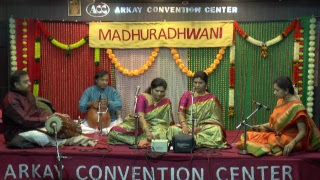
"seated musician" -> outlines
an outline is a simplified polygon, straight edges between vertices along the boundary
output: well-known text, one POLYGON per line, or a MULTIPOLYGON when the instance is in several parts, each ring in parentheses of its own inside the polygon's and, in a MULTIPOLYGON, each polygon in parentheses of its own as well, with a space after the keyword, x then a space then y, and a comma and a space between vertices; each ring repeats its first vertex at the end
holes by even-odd
MULTIPOLYGON (((111 117, 105 117, 110 119, 106 120, 111 122, 109 128, 115 124, 117 124, 117 113, 121 110, 122 106, 122 100, 120 95, 116 89, 108 85, 109 79, 109 73, 104 70, 99 70, 94 77, 95 84, 92 86, 87 88, 83 93, 79 101, 78 106, 81 112, 86 112, 87 114, 86 119, 87 121, 83 123, 86 127, 90 127, 93 130, 97 124, 100 126, 96 121, 98 121, 98 117, 97 113, 99 108, 99 102, 100 104, 100 110, 109 113, 111 117), (91 111, 96 109, 96 111, 92 116, 91 111)), ((105 116, 101 116, 102 122, 105 116)))
POLYGON ((172 141, 174 135, 185 134, 192 134, 192 122, 190 119, 192 116, 196 119, 194 125, 194 132, 195 148, 205 147, 212 148, 218 148, 222 149, 227 147, 226 134, 221 122, 222 122, 222 108, 220 103, 217 97, 208 91, 207 85, 208 87, 208 75, 202 71, 198 71, 193 75, 194 92, 186 91, 180 99, 178 113, 178 118, 180 123, 174 126, 169 126, 167 133, 168 140, 172 141), (192 94, 194 98, 192 102, 192 94))
MULTIPOLYGON (((281 76, 273 82, 274 94, 278 99, 277 104, 269 118, 269 122, 259 125, 253 125, 251 131, 247 132, 246 141, 246 149, 248 153, 258 157, 265 155, 269 155, 280 156, 280 155, 287 156, 296 151, 317 151, 320 147, 320 133, 318 128, 308 114, 304 106, 297 95, 295 93, 291 80, 285 76, 281 76)), ((242 135, 240 141, 236 144, 242 151, 244 148, 244 136, 242 135)))
MULTIPOLYGON (((150 143, 152 139, 166 139, 166 132, 170 124, 170 120, 173 124, 171 101, 165 97, 167 86, 167 84, 165 80, 161 78, 156 78, 151 82, 151 86, 143 93, 138 96, 137 100, 136 111, 139 117, 139 127, 140 125, 137 141, 140 147, 146 147, 151 145, 150 143)), ((126 144, 133 145, 135 142, 135 119, 134 115, 130 114, 125 118, 123 123, 113 127, 110 131, 108 137, 108 144, 126 144)))
MULTIPOLYGON (((22 148, 28 148, 19 146, 19 142, 31 142, 26 146, 30 147, 47 146, 55 146, 56 142, 54 138, 50 136, 43 132, 45 130, 40 131, 40 128, 44 128, 46 120, 50 118, 53 114, 48 113, 42 110, 37 107, 36 102, 34 95, 30 92, 31 88, 30 80, 27 72, 18 70, 13 73, 10 78, 10 89, 3 101, 1 105, 1 109, 3 113, 4 133, 4 137, 7 142, 10 142, 9 145, 22 148)), ((64 139, 58 139, 58 145, 72 145, 71 142, 64 139)), ((81 144, 84 145, 89 145, 93 146, 96 144, 92 141, 88 139, 85 141, 89 144, 81 144)), ((69 115, 57 113, 53 113, 56 115, 59 115, 67 117, 69 115)))

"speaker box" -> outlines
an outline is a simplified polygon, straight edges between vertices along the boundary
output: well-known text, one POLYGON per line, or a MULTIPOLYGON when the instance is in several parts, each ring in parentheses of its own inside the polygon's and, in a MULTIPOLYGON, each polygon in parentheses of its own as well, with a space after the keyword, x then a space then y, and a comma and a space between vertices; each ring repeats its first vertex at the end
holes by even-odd
POLYGON ((194 151, 194 139, 192 135, 174 135, 172 139, 172 144, 174 153, 193 153, 194 151))

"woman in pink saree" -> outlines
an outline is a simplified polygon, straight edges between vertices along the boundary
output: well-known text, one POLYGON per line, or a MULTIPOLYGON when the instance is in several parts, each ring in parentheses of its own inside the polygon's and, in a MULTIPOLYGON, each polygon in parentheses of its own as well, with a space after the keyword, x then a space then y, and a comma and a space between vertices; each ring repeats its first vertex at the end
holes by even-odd
MULTIPOLYGON (((172 112, 171 103, 170 99, 166 98, 165 95, 167 84, 165 80, 161 78, 156 78, 151 82, 151 86, 143 93, 138 96, 137 103, 136 111, 139 116, 139 125, 138 138, 139 146, 145 147, 150 145, 150 141, 153 139, 166 139, 166 131, 170 125, 170 121, 174 122, 172 118, 172 112)), ((113 127, 110 131, 108 135, 108 144, 126 144, 133 145, 135 142, 135 128, 134 124, 135 120, 133 115, 128 115, 120 125, 113 127)))

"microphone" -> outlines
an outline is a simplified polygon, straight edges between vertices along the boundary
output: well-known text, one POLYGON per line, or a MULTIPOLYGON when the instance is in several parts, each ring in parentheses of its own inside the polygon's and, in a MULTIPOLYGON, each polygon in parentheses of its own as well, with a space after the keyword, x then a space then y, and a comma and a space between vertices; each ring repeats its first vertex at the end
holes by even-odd
POLYGON ((57 124, 54 122, 53 121, 50 125, 53 130, 54 128, 54 132, 56 136, 58 132, 57 129, 57 124))
POLYGON ((60 118, 56 116, 51 116, 45 123, 45 127, 46 129, 49 134, 53 134, 59 132, 62 126, 62 122, 60 118))
POLYGON ((263 104, 255 101, 252 101, 253 103, 257 105, 266 109, 266 110, 270 110, 270 108, 263 104))
POLYGON ((139 84, 136 88, 135 97, 137 97, 139 93, 140 89, 140 88, 139 84))
POLYGON ((193 87, 191 93, 192 91, 192 95, 193 97, 195 93, 195 89, 197 88, 193 87))
POLYGON ((50 126, 52 129, 56 129, 57 124, 55 123, 57 122, 52 122, 50 125, 50 126))
POLYGON ((50 125, 52 129, 54 129, 56 132, 57 128, 57 123, 53 122, 50 124, 50 125))

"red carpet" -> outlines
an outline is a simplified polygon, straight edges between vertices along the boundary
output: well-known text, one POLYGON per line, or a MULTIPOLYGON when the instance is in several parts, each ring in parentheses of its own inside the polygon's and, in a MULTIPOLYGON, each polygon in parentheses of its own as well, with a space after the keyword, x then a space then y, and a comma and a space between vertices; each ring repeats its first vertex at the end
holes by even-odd
MULTIPOLYGON (((129 149, 127 145, 115 146, 106 144, 106 137, 102 137, 97 146, 93 148, 76 146, 67 146, 59 148, 61 154, 67 158, 62 160, 63 168, 62 179, 69 179, 153 179, 157 180, 202 179, 206 180, 213 179, 306 179, 310 180, 314 179, 318 179, 317 175, 320 169, 320 152, 308 153, 299 152, 295 153, 288 157, 281 156, 277 157, 268 156, 257 158, 250 155, 239 155, 237 148, 233 147, 229 149, 210 149, 204 148, 196 150, 194 154, 182 154, 171 151, 162 156, 158 153, 153 153, 146 149, 129 149)), ((0 154, 1 158, 0 179, 59 179, 58 173, 59 167, 59 163, 56 157, 56 149, 51 147, 32 149, 7 149, 2 133, 0 136, 0 154)), ((229 144, 239 139, 238 131, 227 131, 228 141, 229 144)))

